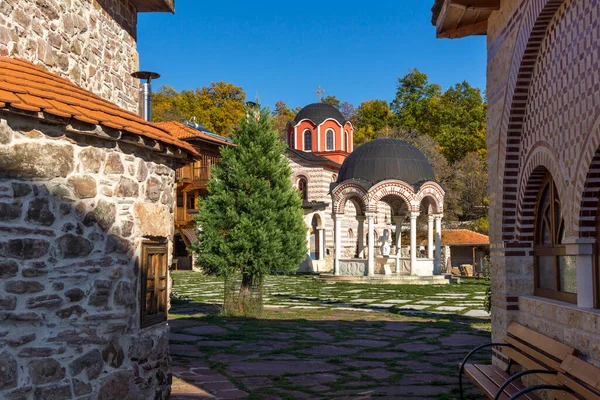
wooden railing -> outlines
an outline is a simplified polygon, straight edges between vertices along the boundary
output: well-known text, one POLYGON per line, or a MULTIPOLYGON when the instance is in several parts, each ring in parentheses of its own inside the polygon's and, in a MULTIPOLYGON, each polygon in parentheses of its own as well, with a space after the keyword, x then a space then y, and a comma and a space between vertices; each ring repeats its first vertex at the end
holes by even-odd
POLYGON ((188 223, 194 219, 195 215, 197 212, 197 210, 192 210, 186 209, 183 207, 177 207, 176 212, 176 224, 180 225, 184 225, 188 223))
POLYGON ((198 162, 196 162, 178 169, 176 172, 178 180, 187 180, 195 182, 206 182, 210 179, 211 173, 211 165, 203 165, 198 162))

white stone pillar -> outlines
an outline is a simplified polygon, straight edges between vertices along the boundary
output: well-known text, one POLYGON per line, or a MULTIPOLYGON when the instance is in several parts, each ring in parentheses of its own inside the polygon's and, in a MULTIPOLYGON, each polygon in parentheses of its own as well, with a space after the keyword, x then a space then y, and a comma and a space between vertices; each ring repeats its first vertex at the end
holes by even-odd
POLYGON ((325 230, 323 229, 318 229, 319 255, 319 260, 324 260, 325 258, 325 230))
POLYGON ((574 256, 576 264, 577 288, 577 304, 578 308, 594 308, 594 275, 593 270, 594 266, 593 253, 593 249, 594 245, 590 243, 577 243, 575 244, 566 244, 566 249, 567 257, 574 256))
POLYGON ((366 217, 364 216, 357 216, 356 218, 358 222, 357 236, 358 258, 360 259, 364 259, 364 222, 366 217))
POLYGON ((339 261, 341 257, 341 238, 342 222, 343 214, 333 213, 334 227, 334 275, 340 275, 339 265, 339 261))
POLYGON ((310 250, 311 232, 312 228, 310 226, 307 230, 306 238, 307 242, 307 253, 310 260, 310 250))
POLYGON ((434 214, 435 224, 435 252, 434 271, 434 275, 441 275, 441 230, 442 232, 441 224, 441 220, 443 216, 442 214, 434 214))
POLYGON ((434 256, 434 237, 433 233, 434 225, 434 216, 432 215, 428 215, 428 258, 433 260, 434 256))
POLYGON ((368 275, 373 277, 374 273, 374 252, 375 254, 374 247, 375 249, 374 242, 374 220, 375 214, 371 213, 367 214, 368 224, 368 275))
POLYGON ((416 275, 417 273, 416 265, 417 261, 417 237, 416 239, 417 233, 417 217, 421 214, 418 212, 411 212, 410 217, 410 257, 411 275, 416 275))

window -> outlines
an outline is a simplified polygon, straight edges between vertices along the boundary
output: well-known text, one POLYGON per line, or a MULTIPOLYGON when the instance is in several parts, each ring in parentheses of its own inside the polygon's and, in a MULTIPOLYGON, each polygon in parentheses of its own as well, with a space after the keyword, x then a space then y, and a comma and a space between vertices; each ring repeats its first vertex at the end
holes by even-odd
POLYGON ((298 181, 298 188, 300 191, 302 200, 308 200, 308 192, 307 194, 308 189, 307 180, 305 177, 301 177, 298 181))
POLYGON ((326 150, 330 151, 334 149, 334 133, 332 129, 328 129, 326 133, 326 150))
POLYGON ((354 238, 353 231, 352 229, 349 229, 347 235, 348 233, 348 239, 352 239, 354 238))
POLYGON ((347 131, 345 133, 345 143, 344 147, 346 152, 348 152, 349 151, 348 140, 349 135, 347 131))
POLYGON ((535 215, 534 255, 535 269, 535 294, 541 296, 573 303, 577 302, 576 271, 575 257, 566 255, 565 247, 562 242, 565 234, 560 200, 554 183, 551 176, 547 174, 544 179, 537 199, 535 215))
POLYGON ((167 310, 168 258, 167 247, 166 243, 150 242, 142 242, 141 277, 141 310, 140 314, 141 318, 141 327, 145 327, 160 323, 167 320, 167 310))
POLYGON ((304 131, 304 151, 312 151, 312 132, 308 129, 304 131))

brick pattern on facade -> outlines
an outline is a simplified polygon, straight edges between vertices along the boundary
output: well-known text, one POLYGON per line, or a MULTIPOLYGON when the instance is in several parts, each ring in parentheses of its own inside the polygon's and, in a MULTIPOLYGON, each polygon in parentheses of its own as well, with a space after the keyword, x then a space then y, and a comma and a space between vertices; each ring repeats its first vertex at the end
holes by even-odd
POLYGON ((126 0, 81 0, 53 1, 3 0, 0 4, 0 56, 8 56, 28 60, 72 81, 76 84, 130 111, 138 112, 139 82, 129 75, 138 70, 139 65, 135 34, 137 22, 137 9, 126 0))

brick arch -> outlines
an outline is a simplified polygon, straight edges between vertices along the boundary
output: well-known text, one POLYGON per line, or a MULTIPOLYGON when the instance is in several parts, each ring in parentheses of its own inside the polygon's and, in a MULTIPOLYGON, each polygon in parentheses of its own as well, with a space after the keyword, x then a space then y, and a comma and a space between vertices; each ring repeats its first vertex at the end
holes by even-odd
POLYGON ((548 28, 556 13, 566 0, 531 0, 524 6, 528 8, 522 12, 518 35, 516 42, 508 79, 503 116, 496 150, 498 154, 506 156, 498 158, 498 172, 503 171, 501 186, 503 187, 502 204, 502 241, 516 240, 517 217, 515 210, 517 209, 521 143, 532 75, 539 57, 541 46, 547 33, 548 28))
POLYGON ((334 188, 331 194, 333 203, 333 212, 339 214, 344 214, 346 202, 349 200, 355 201, 358 207, 357 212, 363 215, 367 211, 368 199, 367 191, 359 184, 354 182, 345 182, 334 188))
MULTIPOLYGON (((515 230, 516 234, 511 241, 516 241, 530 247, 533 245, 535 210, 536 203, 539 192, 539 188, 545 174, 549 173, 552 177, 557 189, 558 195, 564 209, 568 209, 569 191, 556 156, 548 143, 544 142, 538 142, 532 149, 524 163, 524 168, 519 183, 520 191, 517 204, 516 213, 517 224, 515 230)), ((568 233, 572 225, 565 218, 566 226, 568 233)))
POLYGON ((415 200, 415 194, 414 189, 411 185, 399 180, 386 180, 378 183, 369 189, 368 196, 368 212, 377 212, 377 203, 386 196, 393 196, 401 198, 406 204, 409 211, 418 211, 419 209, 420 203, 415 200))
POLYGON ((432 200, 431 203, 434 209, 433 212, 436 213, 443 213, 444 198, 445 192, 440 185, 434 182, 427 182, 421 186, 418 192, 415 196, 415 200, 419 203, 419 206, 426 197, 432 200))
POLYGON ((595 116, 592 124, 583 141, 583 152, 577 164, 574 180, 575 185, 572 196, 573 215, 579 217, 575 224, 575 228, 578 232, 579 237, 586 238, 595 238, 597 235, 596 221, 598 217, 598 199, 600 195, 600 185, 593 181, 600 178, 600 111, 595 116))

